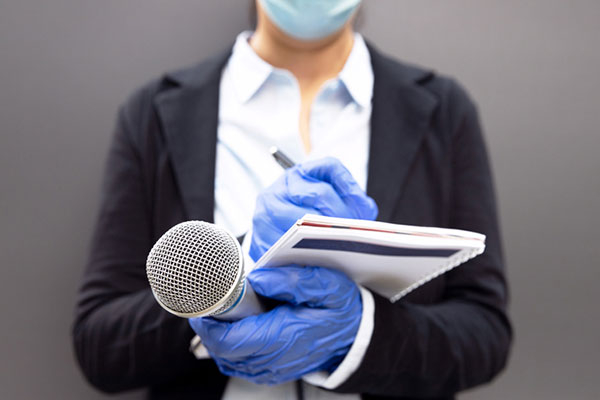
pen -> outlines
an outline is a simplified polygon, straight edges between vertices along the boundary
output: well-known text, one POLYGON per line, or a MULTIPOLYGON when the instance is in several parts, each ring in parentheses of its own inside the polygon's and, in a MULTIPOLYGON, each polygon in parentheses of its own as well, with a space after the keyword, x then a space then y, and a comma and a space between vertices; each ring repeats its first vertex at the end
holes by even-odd
POLYGON ((288 169, 294 166, 295 164, 292 160, 283 153, 275 146, 274 146, 269 149, 271 154, 280 166, 284 168, 284 169, 288 169))
MULTIPOLYGON (((201 338, 197 335, 193 337, 190 343, 189 351, 192 352, 197 359, 205 358, 208 356, 208 352, 202 342, 201 338)), ((292 160, 279 150, 276 146, 272 146, 269 150, 271 154, 280 166, 286 169, 292 168, 295 164, 292 160)), ((242 243, 246 234, 244 234, 237 240, 242 243)), ((268 299, 265 307, 270 307, 268 299)))

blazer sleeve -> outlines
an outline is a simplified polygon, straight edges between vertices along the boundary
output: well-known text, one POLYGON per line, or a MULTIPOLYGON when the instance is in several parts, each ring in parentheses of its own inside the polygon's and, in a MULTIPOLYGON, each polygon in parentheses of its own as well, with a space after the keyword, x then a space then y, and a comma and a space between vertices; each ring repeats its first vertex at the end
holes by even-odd
POLYGON ((489 381, 503 369, 507 359, 512 333, 506 312, 507 292, 494 191, 488 158, 475 106, 461 89, 455 84, 455 99, 459 105, 451 135, 451 181, 450 227, 475 231, 487 235, 485 253, 446 274, 446 284, 441 302, 431 305, 413 304, 402 300, 394 304, 374 293, 375 305, 374 328, 370 344, 360 366, 350 378, 335 390, 341 392, 354 392, 424 398, 451 396, 458 391, 489 381))
POLYGON ((113 392, 169 382, 201 367, 203 362, 195 360, 188 350, 189 343, 193 333, 186 320, 170 315, 159 307, 153 297, 145 275, 145 261, 152 244, 151 215, 148 190, 144 182, 139 153, 132 139, 133 113, 131 104, 120 111, 113 140, 109 152, 102 189, 101 206, 92 242, 89 260, 78 296, 72 335, 76 356, 84 374, 91 384, 104 391, 113 392))

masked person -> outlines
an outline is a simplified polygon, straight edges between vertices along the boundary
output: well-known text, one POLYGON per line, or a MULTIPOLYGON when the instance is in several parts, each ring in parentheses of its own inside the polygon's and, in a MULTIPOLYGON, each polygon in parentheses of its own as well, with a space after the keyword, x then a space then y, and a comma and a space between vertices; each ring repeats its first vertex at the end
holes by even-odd
POLYGON ((107 165, 100 214, 77 306, 73 337, 78 361, 90 382, 108 393, 148 386, 150 398, 186 399, 233 398, 347 398, 450 399, 459 391, 491 380, 505 366, 512 333, 506 313, 507 292, 491 174, 475 106, 462 88, 451 79, 386 57, 352 28, 360 0, 257 0, 257 30, 240 34, 231 50, 194 67, 170 73, 138 90, 120 110, 107 165), (248 280, 258 294, 278 302, 274 309, 232 323, 199 317, 189 321, 167 314, 154 300, 145 275, 145 259, 154 242, 173 225, 186 220, 214 221, 238 236, 245 235, 244 250, 255 261, 304 213, 473 230, 487 235, 486 253, 417 289, 396 304, 356 284, 343 274, 317 266, 289 266, 251 271, 248 280), (268 149, 275 144, 299 164, 284 172, 269 155, 268 149), (187 349, 195 332, 202 338, 212 358, 197 360, 187 349))

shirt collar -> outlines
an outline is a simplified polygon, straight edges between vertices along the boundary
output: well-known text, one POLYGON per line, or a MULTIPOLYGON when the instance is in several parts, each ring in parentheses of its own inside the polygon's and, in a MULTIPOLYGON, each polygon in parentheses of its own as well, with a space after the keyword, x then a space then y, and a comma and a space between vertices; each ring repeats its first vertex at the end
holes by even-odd
POLYGON ((233 47, 232 54, 228 65, 239 100, 243 103, 247 102, 259 89, 273 71, 274 67, 269 64, 257 55, 251 47, 248 41, 253 32, 251 31, 244 31, 238 35, 235 43, 233 47))
MULTIPOLYGON (((253 32, 248 30, 239 34, 233 47, 232 54, 228 65, 239 100, 243 103, 247 102, 261 87, 275 68, 258 56, 251 47, 248 41, 253 32)), ((343 68, 338 77, 342 81, 355 102, 362 107, 366 107, 370 104, 373 92, 374 79, 369 52, 361 34, 355 32, 353 48, 343 68)))
POLYGON ((370 105, 373 92, 374 77, 371 62, 369 51, 363 38, 359 33, 355 33, 353 47, 349 56, 342 70, 339 75, 340 80, 343 82, 354 101, 362 107, 366 107, 370 105))

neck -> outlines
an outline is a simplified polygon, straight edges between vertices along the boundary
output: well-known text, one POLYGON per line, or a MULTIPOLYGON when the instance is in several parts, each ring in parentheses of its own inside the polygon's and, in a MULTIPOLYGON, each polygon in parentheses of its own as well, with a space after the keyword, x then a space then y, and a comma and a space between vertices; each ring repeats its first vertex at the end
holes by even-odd
POLYGON ((326 80, 337 76, 342 69, 353 47, 354 37, 351 23, 346 24, 343 29, 328 37, 314 41, 300 41, 290 37, 282 32, 266 18, 259 13, 257 28, 250 40, 250 45, 261 58, 275 67, 289 70, 296 78, 302 87, 307 86, 318 85, 326 80))

